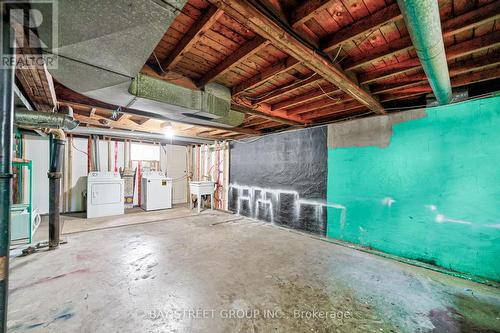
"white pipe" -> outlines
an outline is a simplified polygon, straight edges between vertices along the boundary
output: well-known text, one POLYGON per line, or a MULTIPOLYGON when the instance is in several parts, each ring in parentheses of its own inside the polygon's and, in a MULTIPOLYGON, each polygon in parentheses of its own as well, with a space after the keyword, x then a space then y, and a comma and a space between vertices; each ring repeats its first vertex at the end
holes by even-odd
MULTIPOLYGON (((128 138, 140 140, 141 139, 145 139, 154 140, 166 143, 170 143, 170 139, 165 138, 165 136, 161 134, 140 132, 132 132, 123 130, 113 129, 104 129, 85 127, 78 127, 70 132, 74 134, 89 135, 104 135, 109 137, 128 138)), ((174 142, 190 143, 207 144, 212 143, 213 141, 204 139, 187 137, 178 136, 174 136, 172 140, 174 142)))

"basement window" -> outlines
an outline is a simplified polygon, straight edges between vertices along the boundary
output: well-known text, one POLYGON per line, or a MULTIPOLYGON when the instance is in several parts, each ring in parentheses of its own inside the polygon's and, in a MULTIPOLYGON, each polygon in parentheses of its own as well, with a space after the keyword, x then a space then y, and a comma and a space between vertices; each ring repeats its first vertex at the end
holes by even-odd
POLYGON ((140 161, 160 161, 160 146, 158 145, 131 143, 131 160, 140 161))

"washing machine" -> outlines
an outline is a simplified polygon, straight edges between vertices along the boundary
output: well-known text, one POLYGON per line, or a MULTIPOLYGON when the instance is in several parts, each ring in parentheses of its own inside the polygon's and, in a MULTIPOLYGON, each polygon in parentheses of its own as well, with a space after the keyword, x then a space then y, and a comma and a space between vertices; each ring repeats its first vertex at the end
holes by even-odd
POLYGON ((123 180, 118 172, 100 171, 98 172, 89 172, 87 179, 87 218, 91 218, 98 217, 118 215, 124 214, 124 184, 123 180))
POLYGON ((151 210, 168 209, 172 207, 172 178, 167 178, 162 171, 151 171, 142 174, 141 181, 141 208, 147 211, 151 210))

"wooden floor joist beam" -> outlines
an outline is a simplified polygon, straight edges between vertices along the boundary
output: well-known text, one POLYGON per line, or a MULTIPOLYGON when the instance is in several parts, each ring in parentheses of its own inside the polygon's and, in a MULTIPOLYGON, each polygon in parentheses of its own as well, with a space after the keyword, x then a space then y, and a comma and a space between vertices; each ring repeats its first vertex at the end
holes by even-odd
POLYGON ((341 90, 334 86, 330 86, 325 88, 312 90, 303 95, 297 96, 291 98, 275 104, 272 104, 271 107, 273 111, 278 110, 287 109, 309 102, 325 97, 325 95, 333 97, 339 94, 344 93, 341 90))
POLYGON ((288 57, 275 64, 263 69, 262 71, 251 78, 240 83, 232 88, 232 96, 235 97, 240 95, 246 91, 257 87, 273 77, 277 75, 285 72, 291 69, 300 64, 297 60, 291 57, 288 57))
POLYGON ((165 59, 162 64, 162 68, 166 71, 172 69, 182 58, 200 39, 223 14, 223 11, 216 7, 210 5, 202 15, 191 27, 165 59))
POLYGON ((324 117, 332 114, 341 113, 345 113, 345 112, 359 109, 363 109, 367 108, 359 103, 359 102, 350 100, 344 103, 340 103, 335 107, 331 107, 331 106, 318 109, 312 112, 303 115, 304 119, 312 120, 316 118, 324 117))
POLYGON ((291 15, 291 24, 294 28, 306 22, 316 15, 320 11, 327 8, 335 1, 332 0, 308 0, 310 1, 305 1, 295 9, 291 15))
MULTIPOLYGON (((477 59, 470 59, 454 63, 449 66, 449 72, 451 78, 461 74, 472 71, 476 71, 495 66, 500 64, 500 53, 483 56, 477 59)), ((372 86, 372 93, 376 94, 387 93, 389 92, 420 85, 427 80, 425 73, 418 74, 413 76, 407 77, 408 82, 404 85, 401 81, 390 84, 376 85, 372 86)))
MULTIPOLYGON (((181 124, 184 126, 195 126, 198 128, 209 129, 216 130, 216 129, 228 131, 240 134, 251 135, 257 135, 261 134, 260 132, 249 128, 233 127, 226 128, 221 126, 213 125, 201 125, 181 123, 171 121, 172 123, 177 124, 181 124)), ((97 110, 103 110, 106 112, 112 113, 114 110, 96 106, 94 105, 84 104, 72 101, 66 100, 60 100, 60 105, 67 105, 71 106, 74 110, 83 110, 88 113, 91 107, 97 110)), ((118 123, 121 122, 126 122, 131 121, 130 118, 135 115, 131 113, 127 113, 118 120, 114 122, 118 123)), ((163 119, 158 119, 163 122, 166 121, 163 119)), ((152 119, 156 119, 158 118, 150 118, 152 119)))
POLYGON ((263 103, 250 107, 250 102, 238 104, 234 103, 231 105, 231 109, 249 114, 254 115, 274 121, 279 122, 283 124, 296 126, 300 126, 310 123, 307 121, 305 121, 299 117, 291 115, 289 115, 284 111, 272 112, 269 104, 263 103))
POLYGON ((285 30, 276 22, 261 12, 251 3, 247 0, 210 0, 210 2, 223 10, 227 14, 250 28, 255 32, 272 43, 277 48, 303 63, 307 67, 351 96, 375 112, 382 114, 385 113, 381 103, 356 83, 341 70, 337 68, 328 60, 300 41, 294 36, 285 30))
MULTIPOLYGON (((493 32, 492 33, 450 46, 446 50, 446 57, 448 61, 450 61, 463 56, 491 48, 495 48, 500 46, 500 34, 493 32)), ((381 69, 365 73, 359 76, 359 79, 362 84, 367 84, 378 81, 387 79, 387 78, 413 70, 421 67, 420 61, 416 58, 412 58, 402 62, 393 64, 382 68, 381 69)))
POLYGON ((287 84, 283 87, 279 87, 272 91, 263 95, 265 96, 261 98, 255 97, 258 99, 258 103, 267 102, 271 100, 284 95, 290 93, 294 92, 309 85, 319 81, 323 78, 319 75, 313 74, 312 76, 306 79, 298 79, 291 83, 287 84))
POLYGON ((330 36, 324 39, 321 44, 322 49, 326 52, 330 52, 340 46, 347 41, 349 41, 360 38, 364 38, 384 25, 391 23, 402 18, 402 15, 397 3, 395 3, 368 16, 349 25, 334 33, 330 36))
POLYGON ((345 103, 354 100, 349 96, 344 94, 344 95, 337 98, 326 98, 298 107, 291 109, 287 111, 288 114, 301 115, 306 118, 308 112, 310 113, 316 110, 321 110, 328 107, 333 107, 337 105, 341 105, 345 103))
MULTIPOLYGON (((474 28, 485 23, 500 19, 500 1, 495 1, 490 4, 448 20, 442 23, 443 38, 451 36, 469 29, 474 28)), ((393 55, 402 53, 402 52, 414 49, 413 45, 409 36, 404 36, 391 42, 372 49, 368 55, 364 55, 347 60, 343 66, 347 70, 351 71, 367 65, 373 62, 376 62, 393 55)))
MULTIPOLYGON (((467 73, 459 75, 451 79, 451 84, 453 88, 464 86, 475 83, 496 79, 500 77, 500 66, 496 66, 496 67, 472 73, 473 74, 467 73)), ((387 94, 381 95, 381 101, 386 102, 401 99, 403 99, 422 94, 431 93, 432 89, 428 83, 425 83, 419 86, 403 89, 387 94)))
POLYGON ((270 44, 270 42, 260 36, 256 36, 253 40, 247 42, 229 56, 222 62, 206 73, 202 78, 198 80, 197 85, 199 87, 203 87, 208 83, 215 80, 220 76, 227 72, 233 68, 239 63, 244 62, 244 61, 270 44))

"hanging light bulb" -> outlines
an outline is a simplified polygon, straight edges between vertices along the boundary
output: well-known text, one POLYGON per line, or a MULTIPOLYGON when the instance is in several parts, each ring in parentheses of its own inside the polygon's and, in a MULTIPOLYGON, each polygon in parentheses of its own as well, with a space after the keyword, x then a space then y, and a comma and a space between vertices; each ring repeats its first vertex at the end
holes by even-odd
POLYGON ((173 138, 175 133, 172 125, 170 122, 166 122, 162 125, 164 132, 164 136, 169 139, 171 139, 173 138))

